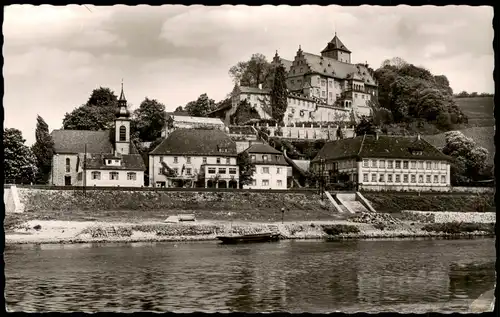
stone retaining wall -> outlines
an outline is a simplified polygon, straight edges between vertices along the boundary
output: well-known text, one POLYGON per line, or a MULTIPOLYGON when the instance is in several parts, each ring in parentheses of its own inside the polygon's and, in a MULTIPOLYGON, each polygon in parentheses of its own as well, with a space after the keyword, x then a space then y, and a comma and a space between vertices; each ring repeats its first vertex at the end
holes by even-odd
POLYGON ((403 218, 407 220, 423 222, 428 223, 447 223, 452 222, 475 223, 496 223, 496 213, 492 212, 437 212, 421 211, 403 210, 402 212, 403 218))

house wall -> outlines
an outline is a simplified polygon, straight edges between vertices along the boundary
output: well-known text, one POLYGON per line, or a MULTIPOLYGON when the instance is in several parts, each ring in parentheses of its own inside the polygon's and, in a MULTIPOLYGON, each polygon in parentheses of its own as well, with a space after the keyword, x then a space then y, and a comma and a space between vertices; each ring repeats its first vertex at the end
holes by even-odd
POLYGON ((250 185, 244 185, 243 188, 246 189, 287 189, 287 181, 288 167, 281 165, 273 165, 255 164, 256 170, 252 176, 254 183, 250 185), (269 184, 264 186, 262 180, 268 180, 269 184), (262 169, 267 168, 269 169, 269 173, 264 173, 262 169), (282 184, 278 184, 280 180, 282 184), (279 168, 279 173, 277 172, 279 168))
MULTIPOLYGON (((449 163, 445 161, 410 159, 397 159, 373 158, 371 159, 364 159, 360 162, 355 162, 352 160, 338 160, 325 162, 325 173, 333 169, 333 163, 336 163, 338 171, 347 173, 351 176, 350 180, 356 180, 360 186, 360 189, 377 191, 381 190, 410 191, 448 191, 451 189, 450 184, 450 167, 449 163), (404 161, 408 164, 406 169, 404 161), (408 175, 406 180, 404 175, 408 175), (427 164, 430 163, 430 168, 427 164)), ((315 163, 313 168, 317 171, 319 167, 319 163, 315 163)))
POLYGON ((429 160, 409 159, 363 159, 363 164, 358 173, 362 175, 362 184, 376 186, 390 186, 395 190, 408 190, 412 189, 427 190, 436 190, 450 187, 450 166, 448 162, 444 161, 429 160), (392 163, 392 168, 388 167, 391 161, 392 163), (408 165, 408 168, 405 168, 405 161, 408 165), (399 160, 399 165, 396 164, 399 160), (430 163, 430 168, 427 164, 430 163), (407 174, 407 179, 404 178, 407 174), (375 180, 373 177, 375 174, 375 180))
POLYGON ((194 156, 166 155, 149 155, 149 174, 150 186, 154 186, 158 182, 167 182, 167 177, 161 173, 162 166, 161 161, 162 159, 171 169, 177 169, 178 173, 181 173, 183 165, 185 165, 184 175, 186 175, 187 169, 191 168, 191 174, 200 174, 200 169, 202 164, 221 164, 231 166, 236 166, 236 157, 232 157, 224 156, 222 152, 220 156, 194 156), (226 158, 229 158, 229 164, 226 163, 226 158), (206 163, 204 163, 203 157, 206 157, 206 163), (217 158, 220 158, 220 163, 217 163, 217 158), (190 159, 190 163, 188 163, 188 158, 190 159), (177 158, 177 161, 174 159, 177 158))
POLYGON ((76 185, 77 179, 77 174, 76 170, 77 164, 77 154, 54 154, 52 161, 52 170, 50 175, 49 182, 57 186, 65 186, 65 176, 71 176, 71 185, 76 185), (70 160, 70 171, 66 173, 66 160, 68 157, 70 160))
MULTIPOLYGON (((85 173, 86 175, 85 186, 108 186, 113 187, 117 186, 124 187, 139 187, 144 186, 144 171, 116 170, 86 170, 85 173), (135 180, 128 180, 127 175, 129 172, 137 174, 135 180), (118 172, 118 180, 110 179, 110 172, 118 172), (92 172, 100 172, 100 179, 92 179, 92 172)), ((83 179, 78 180, 76 185, 80 186, 84 186, 83 179)))
MULTIPOLYGON (((351 107, 346 109, 323 106, 314 101, 295 94, 291 94, 287 99, 287 108, 284 117, 284 123, 291 124, 297 122, 341 121, 348 122, 351 120, 350 115, 351 107)), ((236 102, 247 100, 256 110, 262 119, 271 119, 270 115, 263 109, 267 106, 270 106, 270 95, 261 93, 240 93, 236 102)), ((324 77, 320 79, 320 82, 324 81, 326 86, 319 86, 324 90, 318 90, 318 99, 323 91, 329 98, 332 91, 331 99, 324 98, 324 102, 331 106, 335 103, 337 96, 341 89, 339 84, 331 78, 324 77)), ((359 97, 360 101, 358 107, 363 114, 371 109, 366 107, 366 103, 361 101, 361 97, 359 97)), ((313 87, 312 92, 317 91, 313 87)), ((317 80, 312 79, 313 83, 317 80)))
MULTIPOLYGON (((306 127, 304 125, 300 126, 282 127, 280 128, 283 133, 282 137, 285 138, 311 139, 312 140, 319 139, 332 140, 336 140, 336 134, 338 127, 334 126, 314 127, 306 127)), ((354 129, 348 128, 343 130, 344 134, 344 138, 351 138, 355 136, 354 129)), ((275 136, 275 131, 279 129, 277 126, 271 126, 267 126, 270 132, 270 136, 275 136)))

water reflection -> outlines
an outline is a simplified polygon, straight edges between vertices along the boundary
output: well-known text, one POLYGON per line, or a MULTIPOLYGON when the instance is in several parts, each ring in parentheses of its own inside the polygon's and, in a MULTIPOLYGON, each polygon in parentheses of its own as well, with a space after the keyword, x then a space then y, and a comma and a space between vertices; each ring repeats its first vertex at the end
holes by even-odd
POLYGON ((293 312, 370 311, 466 311, 471 301, 492 287, 495 279, 495 256, 494 239, 477 239, 473 240, 405 240, 313 242, 309 241, 283 241, 278 243, 226 246, 210 242, 186 243, 98 244, 52 247, 28 246, 8 248, 5 252, 6 296, 8 309, 18 311, 171 311, 242 312, 285 311, 293 312))

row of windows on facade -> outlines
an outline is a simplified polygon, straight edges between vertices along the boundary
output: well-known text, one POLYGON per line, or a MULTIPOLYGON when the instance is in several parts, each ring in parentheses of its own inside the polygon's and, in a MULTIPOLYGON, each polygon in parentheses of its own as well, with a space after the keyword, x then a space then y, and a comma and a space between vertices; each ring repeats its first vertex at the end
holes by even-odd
MULTIPOLYGON (((262 160, 263 162, 267 162, 269 161, 269 157, 273 157, 269 155, 262 155, 262 160)), ((252 155, 250 156, 251 160, 252 161, 256 161, 256 155, 252 155)), ((275 160, 278 161, 280 156, 278 155, 274 155, 275 160)))
MULTIPOLYGON (((270 182, 269 180, 261 180, 261 186, 269 186, 270 182)), ((281 180, 276 180, 276 184, 278 187, 282 187, 283 185, 283 181, 281 180)), ((257 182, 254 178, 252 181, 252 186, 257 186, 257 182)))
MULTIPOLYGON (((71 163, 69 158, 66 158, 66 171, 67 173, 71 172, 71 163)), ((108 160, 110 159, 106 160, 106 163, 109 165, 113 164, 113 162, 115 163, 119 163, 119 160, 108 160)))
MULTIPOLYGON (((401 174, 377 174, 371 174, 371 182, 383 182, 381 183, 390 182, 401 183, 401 174), (387 180, 385 179, 387 175, 387 180)), ((424 183, 439 183, 439 175, 424 175, 418 175, 418 183, 424 183)), ((402 183, 409 183, 409 178, 411 181, 411 183, 417 183, 417 175, 413 174, 409 175, 407 174, 403 174, 402 183)), ((369 182, 369 174, 364 172, 363 177, 363 182, 369 182)), ((441 183, 446 183, 446 176, 441 174, 441 183)))
MULTIPOLYGON (((186 157, 186 164, 191 164, 191 157, 186 157)), ((207 164, 207 157, 203 157, 202 159, 202 163, 205 164, 207 164)), ((222 158, 218 157, 216 159, 216 164, 221 164, 221 159, 222 158)), ((173 163, 179 163, 178 158, 179 157, 174 157, 173 159, 173 163)), ((230 164, 230 158, 225 158, 225 160, 226 164, 230 164)), ((164 161, 164 157, 161 157, 160 155, 160 162, 162 162, 164 161)))
MULTIPOLYGON (((392 168, 401 169, 401 163, 403 163, 403 169, 409 169, 410 165, 412 169, 429 169, 427 170, 434 169, 434 170, 441 169, 446 169, 447 164, 435 161, 436 162, 425 161, 427 162, 421 161, 415 161, 387 160, 387 167, 386 164, 386 160, 363 160, 363 167, 382 168, 392 168)), ((339 166, 342 167, 342 165, 339 166)))
MULTIPOLYGON (((91 173, 91 179, 94 180, 101 180, 101 172, 97 171, 95 171, 91 173)), ((109 180, 119 180, 119 173, 117 172, 109 172, 109 180)), ((127 172, 127 180, 136 180, 137 178, 137 176, 135 172, 127 172)), ((82 178, 82 173, 79 173, 78 175, 78 179, 81 180, 82 178)))
MULTIPOLYGON (((210 166, 207 170, 208 174, 216 174, 216 168, 210 168, 210 166)), ((237 170, 235 169, 237 168, 230 168, 229 167, 228 172, 231 175, 235 175, 237 170)), ((192 175, 192 168, 186 168, 185 170, 185 174, 189 176, 190 175, 192 175)), ((219 174, 226 174, 226 168, 219 168, 218 171, 219 174)), ((177 175, 179 171, 179 168, 172 168, 173 172, 174 171, 177 175)), ((163 168, 159 168, 159 175, 163 174, 164 169, 163 168)))

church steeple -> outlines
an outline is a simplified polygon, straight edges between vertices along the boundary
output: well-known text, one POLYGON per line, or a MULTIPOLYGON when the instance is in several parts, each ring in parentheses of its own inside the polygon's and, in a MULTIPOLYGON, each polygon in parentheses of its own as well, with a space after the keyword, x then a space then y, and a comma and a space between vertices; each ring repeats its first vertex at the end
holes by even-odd
POLYGON ((124 94, 123 85, 123 81, 122 79, 121 87, 121 91, 120 96, 118 100, 118 108, 116 112, 116 117, 119 118, 128 118, 130 117, 130 113, 127 108, 127 101, 124 94))
POLYGON ((120 96, 118 100, 118 107, 116 112, 115 127, 115 155, 125 155, 130 154, 130 113, 127 108, 127 101, 124 94, 123 85, 123 80, 122 80, 120 96))

